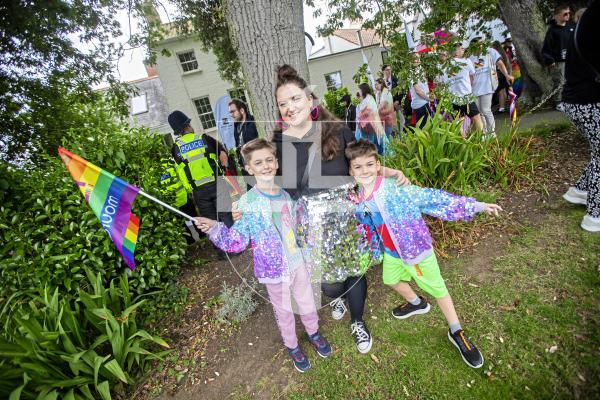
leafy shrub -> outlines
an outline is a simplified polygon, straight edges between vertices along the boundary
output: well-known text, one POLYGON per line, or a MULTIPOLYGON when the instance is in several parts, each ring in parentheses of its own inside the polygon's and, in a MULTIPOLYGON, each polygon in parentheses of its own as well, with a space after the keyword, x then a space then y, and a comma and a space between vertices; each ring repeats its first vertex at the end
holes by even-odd
POLYGON ((33 298, 28 304, 12 314, 5 337, 0 339, 0 393, 3 398, 20 399, 48 398, 83 399, 111 399, 111 391, 121 391, 124 385, 133 383, 133 378, 139 371, 144 371, 148 361, 162 358, 168 351, 153 353, 148 345, 159 345, 166 348, 170 347, 162 339, 137 328, 136 311, 145 301, 132 301, 126 273, 121 274, 116 287, 114 278, 106 290, 100 274, 95 275, 89 270, 85 270, 89 278, 74 296, 61 296, 58 289, 44 289, 41 295, 33 298))
POLYGON ((234 287, 228 286, 224 281, 219 298, 221 305, 217 312, 218 319, 223 321, 226 320, 238 323, 242 322, 248 318, 255 310, 257 306, 257 302, 254 300, 253 295, 254 287, 244 283, 234 287))
POLYGON ((488 166, 485 156, 487 146, 482 142, 481 133, 475 132, 465 140, 460 133, 461 121, 447 122, 440 115, 429 120, 423 128, 411 128, 400 138, 393 139, 390 144, 393 157, 385 158, 386 166, 402 170, 411 181, 430 187, 442 189, 453 192, 467 193, 485 178, 485 171, 488 166))
POLYGON ((344 119, 345 117, 345 108, 342 103, 341 98, 345 95, 350 93, 347 87, 343 86, 335 91, 326 91, 324 95, 324 104, 326 108, 339 118, 344 119))
POLYGON ((435 115, 421 130, 417 127, 408 129, 406 134, 391 140, 390 156, 385 158, 386 166, 402 170, 411 181, 425 186, 438 188, 457 193, 470 195, 492 184, 500 184, 504 186, 512 186, 523 180, 531 180, 535 166, 540 159, 539 155, 531 153, 530 144, 533 138, 524 138, 517 135, 515 130, 497 139, 489 140, 482 140, 482 133, 478 131, 472 132, 467 139, 462 138, 460 131, 462 121, 446 121, 439 115, 435 115))
MULTIPOLYGON (((75 293, 84 276, 83 269, 90 268, 94 273, 99 272, 106 283, 121 274, 125 266, 120 255, 79 191, 61 160, 56 156, 46 156, 43 163, 18 169, 2 166, 3 182, 0 186, 0 196, 3 200, 0 207, 0 308, 12 293, 34 291, 46 285, 59 288, 61 294, 75 293)), ((94 114, 93 110, 88 110, 90 125, 66 132, 63 139, 64 147, 150 193, 160 198, 158 184, 161 171, 160 157, 168 151, 147 129, 133 128, 94 114)), ((140 217, 140 227, 135 257, 137 265, 130 278, 131 289, 138 294, 163 287, 177 275, 186 248, 181 218, 139 195, 133 206, 133 212, 140 217)))

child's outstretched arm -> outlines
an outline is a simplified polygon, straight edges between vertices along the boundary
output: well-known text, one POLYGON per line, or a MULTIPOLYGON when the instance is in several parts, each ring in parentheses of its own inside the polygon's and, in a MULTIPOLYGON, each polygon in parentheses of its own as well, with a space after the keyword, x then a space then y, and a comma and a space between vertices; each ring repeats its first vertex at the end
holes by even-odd
POLYGON ((225 224, 203 217, 197 217, 195 220, 195 225, 203 232, 207 234, 212 243, 224 251, 236 253, 243 251, 248 245, 250 238, 247 227, 247 222, 243 219, 237 222, 229 229, 225 224))
POLYGON ((413 199, 416 203, 422 213, 448 221, 465 220, 471 220, 477 212, 485 212, 490 215, 498 215, 498 212, 503 210, 498 205, 479 202, 475 198, 455 195, 441 190, 429 188, 421 188, 414 186, 407 188, 411 193, 413 199))

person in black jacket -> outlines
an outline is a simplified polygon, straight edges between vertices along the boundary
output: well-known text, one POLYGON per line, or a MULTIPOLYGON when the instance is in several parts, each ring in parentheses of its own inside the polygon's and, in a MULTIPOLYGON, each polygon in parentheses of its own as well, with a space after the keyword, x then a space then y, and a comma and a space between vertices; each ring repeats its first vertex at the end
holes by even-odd
MULTIPOLYGON (((542 54, 545 65, 550 68, 555 87, 564 81, 565 71, 565 63, 567 56, 569 44, 572 40, 575 28, 575 24, 570 21, 570 9, 568 5, 558 5, 554 11, 554 18, 550 21, 550 25, 546 33, 542 49, 542 54)), ((560 95, 557 99, 559 101, 560 95)))
POLYGON ((234 133, 237 159, 237 163, 241 172, 246 178, 245 178, 248 184, 255 182, 249 178, 249 174, 244 167, 244 161, 241 153, 241 149, 245 144, 254 139, 258 138, 258 134, 254 117, 249 112, 246 103, 239 99, 232 99, 229 103, 229 111, 235 121, 234 124, 234 133))
MULTIPOLYGON (((296 70, 288 65, 278 66, 276 96, 279 118, 272 140, 277 147, 277 158, 280 160, 278 174, 282 186, 294 200, 319 194, 327 194, 329 190, 339 186, 352 183, 352 179, 349 175, 349 166, 344 151, 347 145, 354 140, 354 133, 327 110, 318 105, 318 101, 305 80, 298 75, 296 70)), ((367 293, 367 281, 365 275, 351 273, 343 280, 332 283, 322 283, 321 288, 323 293, 332 299, 332 317, 338 320, 342 318, 348 307, 351 319, 351 331, 356 341, 357 350, 362 353, 368 353, 372 344, 372 338, 366 326, 363 315, 367 293)), ((323 241, 334 234, 339 225, 330 219, 324 232, 311 232, 316 235, 320 235, 323 241)), ((409 183, 401 171, 382 168, 383 175, 390 177, 395 177, 399 183, 409 183)), ((340 270, 348 271, 356 269, 359 260, 353 260, 348 264, 339 266, 340 270)), ((321 256, 329 254, 334 250, 329 246, 324 246, 321 256)), ((328 214, 334 220, 340 215, 332 212, 328 214)))
POLYGON ((600 81, 599 66, 597 51, 597 39, 600 34, 598 23, 600 16, 600 2, 596 0, 582 16, 577 27, 574 39, 571 40, 567 53, 565 77, 566 81, 562 96, 562 102, 559 106, 560 110, 566 113, 573 123, 589 142, 591 153, 590 161, 573 188, 571 186, 562 198, 571 203, 585 205, 587 212, 581 223, 582 228, 591 232, 600 232, 600 81))
POLYGON ((341 99, 344 104, 345 110, 345 124, 353 133, 356 129, 356 106, 352 104, 350 95, 346 94, 341 99))

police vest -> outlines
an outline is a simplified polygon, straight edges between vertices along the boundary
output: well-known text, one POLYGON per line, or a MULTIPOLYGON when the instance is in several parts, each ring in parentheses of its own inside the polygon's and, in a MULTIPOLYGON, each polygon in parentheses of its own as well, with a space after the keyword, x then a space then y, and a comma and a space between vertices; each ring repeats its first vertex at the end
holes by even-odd
POLYGON ((174 207, 180 207, 186 204, 188 200, 188 193, 178 176, 177 171, 174 166, 167 164, 163 164, 163 167, 166 167, 165 172, 161 175, 160 179, 160 183, 162 187, 161 191, 165 194, 172 193, 176 194, 175 195, 174 207))
POLYGON ((189 133, 178 138, 175 144, 177 146, 182 159, 177 161, 177 167, 180 177, 184 176, 192 189, 194 189, 208 183, 216 181, 215 172, 219 170, 216 154, 209 152, 206 144, 202 138, 202 134, 189 133))

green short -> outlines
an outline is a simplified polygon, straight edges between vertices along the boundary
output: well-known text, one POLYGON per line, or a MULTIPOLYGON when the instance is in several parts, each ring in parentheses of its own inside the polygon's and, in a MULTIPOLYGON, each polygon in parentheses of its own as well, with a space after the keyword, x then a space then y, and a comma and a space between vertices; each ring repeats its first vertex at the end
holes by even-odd
POLYGON ((413 265, 406 264, 402 259, 385 254, 383 260, 383 282, 387 285, 395 285, 402 281, 410 282, 413 278, 419 287, 427 293, 435 298, 445 297, 448 293, 445 283, 441 275, 435 254, 430 255, 417 264, 413 265))

